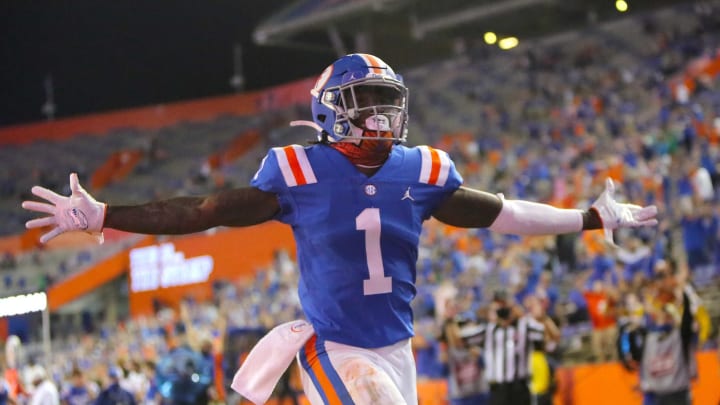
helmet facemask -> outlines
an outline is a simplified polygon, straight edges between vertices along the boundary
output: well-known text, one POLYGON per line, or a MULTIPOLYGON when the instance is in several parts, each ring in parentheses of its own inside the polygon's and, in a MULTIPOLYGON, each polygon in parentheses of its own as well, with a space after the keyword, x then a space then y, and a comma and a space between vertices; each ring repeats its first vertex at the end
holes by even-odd
POLYGON ((359 144, 365 140, 369 140, 382 143, 389 142, 388 146, 406 141, 407 127, 407 89, 401 82, 382 76, 353 80, 349 83, 326 89, 324 94, 323 103, 336 111, 336 118, 333 127, 334 135, 342 139, 341 142, 350 142, 359 144))

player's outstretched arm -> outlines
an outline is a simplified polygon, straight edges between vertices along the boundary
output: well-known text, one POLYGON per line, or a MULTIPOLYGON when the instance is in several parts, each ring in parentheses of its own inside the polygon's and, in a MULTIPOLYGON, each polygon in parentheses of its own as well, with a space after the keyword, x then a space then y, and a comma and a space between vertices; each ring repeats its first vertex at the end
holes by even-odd
POLYGON ((197 232, 218 226, 245 226, 257 224, 271 219, 280 208, 275 194, 265 192, 253 187, 248 187, 222 191, 205 197, 181 197, 128 206, 112 206, 95 200, 79 183, 77 176, 74 172, 70 177, 71 195, 66 197, 39 186, 32 187, 32 193, 46 202, 26 201, 22 203, 22 208, 49 215, 26 222, 26 228, 53 227, 50 231, 41 236, 40 241, 44 243, 64 232, 77 231, 100 233, 105 227, 131 232, 146 234, 181 234, 197 232))
POLYGON ((108 206, 105 221, 105 227, 143 234, 183 234, 197 232, 218 226, 249 226, 271 220, 280 208, 275 194, 266 192, 253 187, 243 187, 219 192, 211 195, 200 197, 179 197, 151 202, 140 205, 124 206, 108 206))
POLYGON ((435 218, 444 223, 454 226, 466 228, 484 228, 489 227, 498 216, 503 206, 503 201, 497 195, 461 186, 440 205, 432 214, 435 218))
POLYGON ((612 230, 621 227, 653 226, 657 224, 657 210, 655 206, 641 207, 636 205, 618 203, 614 198, 614 183, 608 178, 605 190, 589 210, 565 209, 557 208, 550 205, 520 200, 506 200, 499 196, 461 186, 437 208, 433 215, 437 219, 450 225, 469 228, 474 227, 482 228, 486 227, 497 232, 524 235, 536 235, 569 233, 592 229, 605 229, 607 239, 612 243, 612 230))

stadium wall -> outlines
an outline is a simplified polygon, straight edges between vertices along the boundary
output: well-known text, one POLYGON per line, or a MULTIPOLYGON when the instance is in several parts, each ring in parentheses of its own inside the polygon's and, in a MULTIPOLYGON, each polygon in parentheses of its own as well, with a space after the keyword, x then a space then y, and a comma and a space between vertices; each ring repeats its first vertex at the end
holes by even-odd
POLYGON ((287 108, 296 105, 307 105, 310 101, 309 91, 314 85, 314 78, 306 78, 260 91, 210 98, 172 103, 115 111, 59 120, 0 128, 0 145, 25 144, 40 140, 62 140, 81 134, 86 134, 102 136, 114 128, 132 127, 144 129, 155 129, 175 124, 184 121, 208 121, 222 115, 249 115, 287 108))
MULTIPOLYGON (((295 244, 289 227, 275 221, 251 227, 222 230, 212 234, 202 233, 179 238, 163 239, 148 236, 133 247, 145 247, 165 243, 171 243, 175 253, 181 254, 186 260, 201 256, 211 256, 214 268, 206 281, 144 291, 134 292, 129 288, 129 309, 131 317, 154 314, 153 301, 157 300, 171 306, 176 306, 185 297, 192 297, 198 300, 211 299, 213 282, 217 280, 233 281, 243 277, 252 276, 273 261, 273 256, 278 249, 285 249, 291 256, 295 256, 295 244)), ((130 253, 132 249, 128 249, 54 285, 48 291, 48 305, 51 311, 55 310, 65 305, 130 270, 130 253)), ((132 275, 128 280, 132 287, 132 275)))

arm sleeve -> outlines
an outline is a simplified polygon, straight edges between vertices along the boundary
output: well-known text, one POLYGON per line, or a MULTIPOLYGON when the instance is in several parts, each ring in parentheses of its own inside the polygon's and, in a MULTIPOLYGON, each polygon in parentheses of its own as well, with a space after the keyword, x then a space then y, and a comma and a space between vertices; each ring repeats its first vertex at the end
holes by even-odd
POLYGON ((582 230, 583 224, 582 210, 573 209, 560 209, 550 205, 521 200, 505 200, 501 195, 503 206, 498 216, 489 228, 494 231, 507 234, 528 235, 541 235, 560 234, 578 232, 582 230))

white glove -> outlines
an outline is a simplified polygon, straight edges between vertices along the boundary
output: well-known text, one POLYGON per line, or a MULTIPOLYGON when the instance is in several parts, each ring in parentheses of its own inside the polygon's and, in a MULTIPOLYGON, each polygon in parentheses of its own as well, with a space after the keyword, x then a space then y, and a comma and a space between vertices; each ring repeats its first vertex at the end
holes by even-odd
POLYGON ((53 229, 41 236, 40 242, 44 244, 53 238, 65 232, 74 231, 83 231, 94 234, 99 243, 103 243, 104 239, 102 234, 102 230, 105 216, 106 204, 98 202, 80 186, 77 174, 71 172, 69 180, 71 191, 71 197, 61 196, 52 191, 40 186, 34 186, 30 191, 35 195, 49 202, 51 204, 33 201, 26 201, 22 202, 22 208, 33 211, 50 214, 50 216, 29 220, 25 227, 29 229, 55 225, 53 229))
POLYGON ((658 224, 658 220, 655 218, 657 214, 657 207, 653 205, 645 207, 632 204, 619 203, 614 199, 615 187, 611 178, 606 179, 606 189, 591 206, 596 209, 602 222, 605 237, 610 244, 614 245, 612 230, 619 228, 649 226, 653 226, 658 224))

